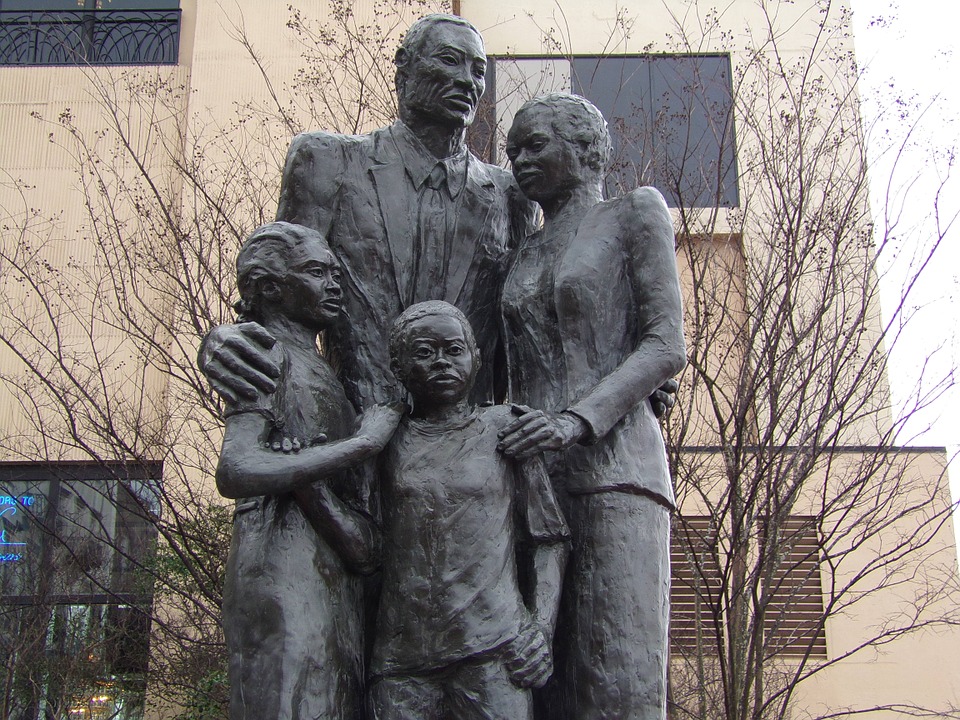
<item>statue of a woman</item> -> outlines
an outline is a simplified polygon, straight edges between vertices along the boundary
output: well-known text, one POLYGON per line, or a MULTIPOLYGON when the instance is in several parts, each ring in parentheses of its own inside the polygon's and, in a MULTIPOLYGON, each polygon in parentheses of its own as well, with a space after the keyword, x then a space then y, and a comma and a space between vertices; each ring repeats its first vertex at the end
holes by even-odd
POLYGON ((509 133, 507 150, 519 188, 544 209, 545 226, 521 245, 504 285, 502 304, 508 354, 511 399, 531 408, 501 433, 500 449, 513 458, 554 450, 551 473, 571 529, 573 543, 555 641, 557 668, 547 702, 546 717, 651 719, 665 717, 669 603, 669 528, 674 499, 660 427, 647 397, 685 366, 681 302, 671 217, 660 192, 645 186, 608 202, 602 199, 602 177, 611 147, 605 121, 594 105, 575 95, 555 94, 531 100, 520 109, 509 133))

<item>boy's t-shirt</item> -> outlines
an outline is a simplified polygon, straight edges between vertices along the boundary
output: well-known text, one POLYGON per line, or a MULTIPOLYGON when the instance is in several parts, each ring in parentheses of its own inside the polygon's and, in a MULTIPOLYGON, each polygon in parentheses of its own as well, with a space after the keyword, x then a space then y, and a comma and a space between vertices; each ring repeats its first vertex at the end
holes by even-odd
POLYGON ((417 674, 493 650, 515 639, 528 614, 517 583, 517 540, 542 543, 564 541, 569 535, 542 464, 520 466, 497 452, 498 432, 512 417, 507 406, 476 408, 470 416, 456 426, 438 426, 405 417, 386 450, 382 461, 381 504, 384 524, 383 555, 383 583, 374 649, 373 670, 374 674, 417 674))

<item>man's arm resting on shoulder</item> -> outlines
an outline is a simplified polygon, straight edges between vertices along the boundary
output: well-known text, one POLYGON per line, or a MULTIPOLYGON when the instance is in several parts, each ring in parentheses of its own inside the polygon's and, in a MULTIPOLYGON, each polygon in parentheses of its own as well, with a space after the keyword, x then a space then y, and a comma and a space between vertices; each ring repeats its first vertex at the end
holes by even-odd
MULTIPOLYGON (((336 202, 345 166, 342 137, 327 133, 305 133, 294 138, 289 149, 282 178, 277 219, 307 226, 317 230, 326 237, 335 214, 336 202)), ((276 340, 257 323, 249 322, 215 327, 202 341, 198 355, 198 364, 216 392, 229 403, 236 404, 239 399, 254 399, 258 392, 270 393, 275 389, 280 370, 267 355, 276 340)))

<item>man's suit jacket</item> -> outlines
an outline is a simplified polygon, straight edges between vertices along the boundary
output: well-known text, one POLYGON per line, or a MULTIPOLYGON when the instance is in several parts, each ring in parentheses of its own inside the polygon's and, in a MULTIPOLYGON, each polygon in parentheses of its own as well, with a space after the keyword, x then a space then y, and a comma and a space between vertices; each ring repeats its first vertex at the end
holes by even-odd
MULTIPOLYGON (((399 398, 401 391, 390 371, 388 340, 392 322, 406 307, 398 281, 404 264, 410 264, 418 232, 416 203, 411 203, 410 182, 395 139, 396 125, 360 137, 317 132, 298 135, 291 144, 283 175, 277 219, 312 227, 323 234, 343 266, 344 311, 339 322, 325 334, 326 353, 338 371, 349 397, 358 407, 399 398)), ((522 196, 508 171, 484 163, 469 153, 466 162, 466 181, 459 199, 459 210, 452 236, 445 296, 428 299, 446 300, 460 308, 471 322, 481 350, 481 367, 472 401, 492 399, 496 365, 503 364, 498 358, 498 301, 508 255, 515 238, 525 237, 534 219, 533 206, 522 196)))

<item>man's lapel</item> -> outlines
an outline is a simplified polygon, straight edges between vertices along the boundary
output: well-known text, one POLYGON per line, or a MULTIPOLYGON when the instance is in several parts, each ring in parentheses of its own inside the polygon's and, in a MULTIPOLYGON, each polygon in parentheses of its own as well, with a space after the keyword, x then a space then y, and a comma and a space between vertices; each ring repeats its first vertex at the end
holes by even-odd
POLYGON ((416 232, 416 205, 410 201, 410 193, 406 192, 409 184, 403 164, 393 145, 392 138, 389 132, 382 134, 375 145, 370 173, 377 196, 393 265, 392 269, 399 301, 402 307, 408 295, 412 262, 414 239, 416 232))
POLYGON ((486 166, 471 154, 467 160, 467 178, 459 208, 450 256, 448 270, 446 300, 456 305, 477 253, 481 251, 483 243, 488 242, 491 229, 488 217, 496 202, 495 184, 486 166))

